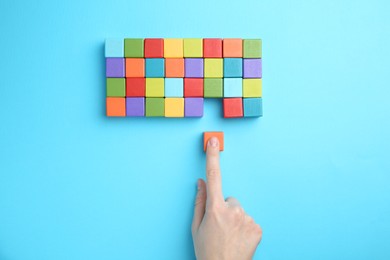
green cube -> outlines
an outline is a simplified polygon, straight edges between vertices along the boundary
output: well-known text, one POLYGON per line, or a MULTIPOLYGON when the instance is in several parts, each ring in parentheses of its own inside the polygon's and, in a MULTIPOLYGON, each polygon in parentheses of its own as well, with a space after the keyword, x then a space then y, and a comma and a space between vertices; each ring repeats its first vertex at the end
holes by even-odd
POLYGON ((144 40, 142 39, 125 39, 124 42, 124 51, 125 57, 132 58, 140 58, 144 57, 144 40))
POLYGON ((223 96, 223 82, 222 78, 205 78, 204 81, 204 97, 207 98, 222 98, 223 96))
POLYGON ((126 90, 125 83, 125 78, 107 78, 106 81, 106 87, 107 97, 125 97, 125 88, 126 90))
POLYGON ((243 53, 243 57, 246 58, 262 58, 262 40, 260 39, 244 39, 243 53))
POLYGON ((165 99, 163 98, 146 98, 146 106, 145 104, 146 110, 146 117, 163 117, 165 114, 165 99))

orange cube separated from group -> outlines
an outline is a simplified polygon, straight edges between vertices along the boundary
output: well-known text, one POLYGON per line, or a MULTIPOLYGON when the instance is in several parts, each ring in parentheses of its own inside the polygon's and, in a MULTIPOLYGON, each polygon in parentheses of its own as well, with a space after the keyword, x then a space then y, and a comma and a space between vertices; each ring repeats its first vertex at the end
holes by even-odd
POLYGON ((212 137, 214 137, 218 138, 219 142, 219 150, 222 151, 224 150, 224 133, 222 132, 204 132, 203 140, 204 144, 204 150, 205 152, 207 148, 207 144, 208 140, 212 137))

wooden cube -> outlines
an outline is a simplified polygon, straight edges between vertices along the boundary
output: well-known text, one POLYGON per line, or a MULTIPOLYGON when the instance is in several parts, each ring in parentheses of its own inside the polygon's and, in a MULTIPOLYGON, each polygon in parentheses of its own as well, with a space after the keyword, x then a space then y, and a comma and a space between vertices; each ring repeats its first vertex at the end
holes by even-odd
POLYGON ((164 87, 165 97, 183 97, 183 78, 165 78, 164 87))
POLYGON ((144 57, 144 39, 128 38, 124 40, 124 54, 126 58, 140 58, 144 57))
POLYGON ((219 142, 219 150, 222 151, 224 150, 224 133, 222 132, 204 132, 203 137, 203 141, 204 151, 208 150, 207 149, 207 144, 208 140, 212 137, 214 137, 218 138, 219 142))
POLYGON ((107 97, 124 97, 126 93, 125 89, 125 78, 106 78, 106 91, 107 97))
POLYGON ((184 98, 184 101, 185 117, 202 117, 203 115, 204 98, 184 98))
POLYGON ((146 98, 145 103, 145 116, 148 117, 163 117, 165 113, 165 99, 163 98, 146 98))
POLYGON ((109 117, 122 117, 126 116, 126 109, 125 98, 113 97, 107 97, 106 100, 106 115, 109 117))
POLYGON ((193 58, 199 58, 203 57, 203 40, 201 39, 184 39, 183 42, 184 57, 193 58))
POLYGON ((222 78, 205 78, 204 81, 204 97, 207 98, 222 98, 223 96, 223 82, 222 78))
POLYGON ((243 57, 246 58, 262 58, 262 40, 260 39, 244 39, 243 44, 243 57))
POLYGON ((105 57, 114 57, 123 58, 124 56, 124 39, 106 39, 105 44, 105 57))
POLYGON ((215 39, 209 38, 203 40, 203 57, 206 58, 222 58, 222 49, 223 51, 222 44, 222 39, 215 39))
POLYGON ((262 79, 243 79, 243 97, 262 97, 262 79))
POLYGON ((144 57, 147 58, 163 58, 164 56, 164 40, 160 38, 150 38, 144 40, 144 57))
POLYGON ((165 63, 164 58, 149 58, 145 59, 145 77, 148 78, 163 78, 165 75, 165 63))
POLYGON ((224 39, 223 42, 223 57, 241 58, 243 57, 242 40, 243 39, 224 39))
POLYGON ((224 77, 227 78, 242 78, 243 76, 243 59, 239 58, 224 58, 224 77))
POLYGON ((223 103, 223 109, 224 117, 227 118, 234 118, 243 117, 243 107, 242 98, 224 98, 223 103))
POLYGON ((224 89, 224 97, 242 97, 242 88, 243 90, 242 83, 242 79, 240 78, 224 78, 223 91, 224 89))
POLYGON ((244 98, 243 101, 244 113, 244 117, 261 117, 262 115, 262 98, 244 98))
POLYGON ((141 117, 145 116, 145 98, 143 97, 133 97, 129 98, 126 98, 126 116, 131 117, 141 117))
POLYGON ((146 78, 146 97, 164 97, 164 78, 146 78))
POLYGON ((167 58, 183 58, 183 39, 164 39, 164 57, 167 58))
POLYGON ((125 76, 128 77, 145 77, 145 62, 143 58, 126 58, 125 65, 126 65, 125 69, 126 71, 125 76))
POLYGON ((126 96, 129 97, 145 97, 146 82, 145 78, 126 78, 126 96))
POLYGON ((203 85, 204 80, 200 78, 184 78, 184 97, 203 97, 203 93, 204 93, 203 89, 204 89, 203 85))
POLYGON ((207 78, 222 78, 223 76, 223 59, 215 58, 208 58, 204 59, 204 77, 207 78))
POLYGON ((182 58, 166 58, 165 61, 165 77, 170 78, 183 78, 184 76, 184 59, 182 58))
POLYGON ((165 98, 165 117, 184 117, 184 98, 165 98))

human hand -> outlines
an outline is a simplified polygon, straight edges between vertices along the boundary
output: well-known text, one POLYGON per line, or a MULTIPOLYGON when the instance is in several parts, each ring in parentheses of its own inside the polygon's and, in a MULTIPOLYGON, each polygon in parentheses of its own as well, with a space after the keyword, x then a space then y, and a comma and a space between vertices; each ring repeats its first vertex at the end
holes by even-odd
POLYGON ((238 201, 234 198, 230 197, 225 201, 223 196, 219 160, 219 143, 217 138, 213 137, 207 142, 206 161, 206 176, 207 184, 201 179, 198 180, 198 190, 196 198, 194 214, 192 226, 192 233, 196 257, 199 260, 243 260, 252 259, 256 249, 262 238, 262 229, 251 217, 246 214, 238 201))

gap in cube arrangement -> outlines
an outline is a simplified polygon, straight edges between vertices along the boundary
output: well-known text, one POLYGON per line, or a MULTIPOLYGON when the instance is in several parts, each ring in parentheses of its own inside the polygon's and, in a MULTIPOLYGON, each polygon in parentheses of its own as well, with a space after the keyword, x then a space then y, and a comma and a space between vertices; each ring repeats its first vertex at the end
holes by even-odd
POLYGON ((230 38, 226 39, 212 38, 165 38, 126 38, 124 39, 106 39, 105 47, 106 67, 106 116, 114 117, 203 117, 204 98, 222 98, 223 116, 227 118, 262 117, 262 39, 250 39, 230 38))

